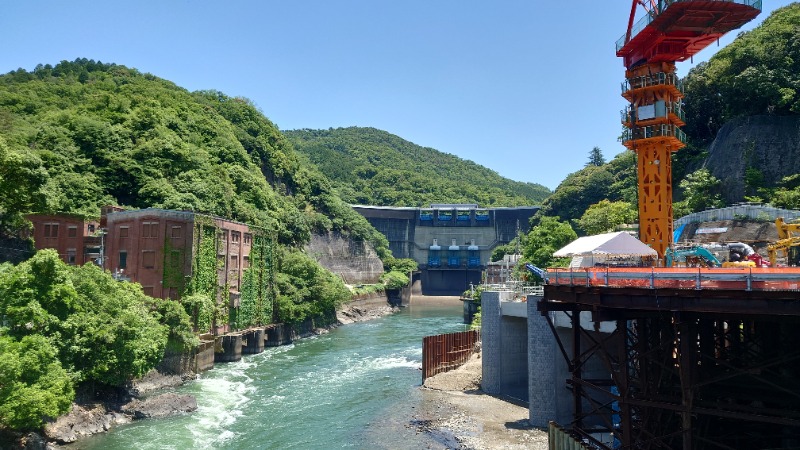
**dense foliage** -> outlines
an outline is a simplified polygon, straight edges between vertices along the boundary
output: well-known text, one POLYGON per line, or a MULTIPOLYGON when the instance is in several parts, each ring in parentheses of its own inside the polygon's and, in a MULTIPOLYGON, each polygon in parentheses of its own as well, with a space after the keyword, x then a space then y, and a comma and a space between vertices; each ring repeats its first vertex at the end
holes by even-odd
POLYGON ((36 334, 22 337, 19 341, 0 334, 0 427, 5 426, 15 429, 32 429, 40 426, 44 418, 53 418, 69 410, 74 392, 71 377, 58 361, 56 348, 43 336, 36 334))
POLYGON ((79 267, 65 265, 55 250, 42 250, 27 261, 15 266, 5 265, 0 271, 0 351, 0 405, 15 405, 12 413, 0 407, 0 424, 15 428, 36 427, 42 419, 65 411, 73 397, 72 383, 84 381, 115 385, 145 374, 161 360, 169 339, 178 347, 190 346, 194 340, 188 316, 181 306, 173 301, 147 298, 138 284, 118 282, 93 264, 79 267), (32 347, 37 345, 36 353, 14 362, 14 355, 32 347), (26 397, 19 397, 18 392, 27 392, 26 397), (10 386, 17 386, 13 392, 7 391, 10 386))
MULTIPOLYGON (((716 188, 708 193, 715 198, 705 202, 690 198, 693 193, 685 191, 677 184, 705 166, 709 147, 723 125, 737 118, 756 115, 800 115, 800 25, 800 3, 794 3, 776 10, 757 27, 751 31, 740 33, 736 40, 716 53, 709 61, 699 64, 688 73, 684 80, 687 125, 683 128, 689 138, 689 145, 675 154, 673 171, 676 187, 676 200, 683 201, 677 208, 680 212, 693 212, 700 208, 722 204, 718 197, 723 183, 717 183, 716 188)), ((749 160, 745 175, 745 200, 769 202, 777 206, 796 207, 800 205, 790 199, 800 195, 790 180, 765 179, 763 167, 770 161, 749 160)), ((693 178, 703 178, 705 174, 695 173, 693 178)), ((738 177, 742 174, 730 174, 738 177)))
POLYGON ((634 205, 638 205, 637 194, 636 154, 625 150, 608 163, 598 166, 593 164, 589 164, 580 170, 568 175, 549 198, 543 204, 541 214, 547 216, 558 216, 565 220, 572 221, 580 219, 591 206, 603 200, 615 202, 622 201, 634 205))
POLYGON ((20 210, 43 212, 68 212, 96 218, 100 206, 111 203, 138 208, 153 207, 190 210, 218 215, 275 230, 279 242, 290 245, 305 244, 313 230, 337 230, 373 244, 381 252, 386 253, 385 239, 336 195, 327 179, 312 168, 304 166, 276 127, 247 100, 212 91, 191 93, 167 81, 121 66, 82 59, 53 66, 39 65, 31 72, 20 69, 0 77, 0 129, 7 142, 0 144, 0 157, 20 168, 30 186, 16 183, 5 170, 0 170, 0 199, 16 198, 14 189, 24 187, 31 197, 21 197, 18 204, 0 204, 0 211, 13 214, 20 210))
POLYGON ((435 203, 476 203, 482 206, 518 206, 539 204, 550 192, 546 187, 532 183, 515 182, 499 176, 496 172, 455 156, 413 144, 389 133, 371 128, 352 127, 324 130, 295 130, 285 132, 297 150, 307 156, 329 178, 348 203, 386 206, 403 206, 420 207, 435 203))
POLYGON ((569 264, 569 258, 554 258, 553 255, 556 251, 565 246, 577 238, 577 235, 569 223, 560 221, 558 217, 545 216, 541 218, 539 224, 531 229, 523 243, 523 258, 525 262, 529 262, 538 267, 543 268, 557 266, 563 266, 569 264))
POLYGON ((719 51, 707 62, 699 64, 689 72, 685 79, 685 97, 687 117, 685 130, 696 144, 707 144, 715 138, 717 132, 726 122, 738 117, 763 114, 800 114, 800 31, 800 3, 794 3, 775 11, 758 27, 746 33, 741 33, 735 41, 719 51))
POLYGON ((351 297, 350 292, 344 284, 341 278, 324 269, 319 263, 304 253, 296 251, 285 250, 283 255, 279 258, 280 270, 276 277, 276 284, 278 288, 279 321, 285 323, 297 323, 308 318, 318 318, 322 324, 326 321, 333 322, 335 308, 351 297))
POLYGON ((635 206, 627 202, 621 201, 611 202, 605 199, 597 203, 590 206, 583 215, 577 222, 578 226, 587 234, 598 234, 612 231, 616 226, 628 223, 632 223, 637 216, 637 211, 635 206))
MULTIPOLYGON (((20 69, 0 77, 0 227, 17 230, 24 225, 21 212, 62 212, 97 218, 101 205, 114 204, 136 208, 154 207, 202 212, 240 221, 268 230, 280 245, 297 249, 309 241, 311 233, 332 231, 371 244, 382 258, 390 256, 387 239, 341 199, 325 176, 298 157, 285 137, 250 101, 213 91, 189 92, 165 80, 122 66, 83 59, 54 65, 39 65, 31 72, 20 69)), ((215 267, 210 267, 199 277, 207 282, 199 289, 193 284, 183 305, 191 312, 192 326, 199 331, 208 330, 208 319, 217 324, 229 322, 228 307, 213 300, 227 293, 215 287, 215 267), (210 302, 214 304, 213 311, 206 311, 210 302)), ((246 309, 261 318, 265 305, 251 305, 248 299, 246 309)), ((238 325, 252 322, 253 317, 235 316, 238 325)), ((294 314, 293 318, 305 320, 306 316, 294 314)), ((167 281, 174 274, 164 273, 167 281)))

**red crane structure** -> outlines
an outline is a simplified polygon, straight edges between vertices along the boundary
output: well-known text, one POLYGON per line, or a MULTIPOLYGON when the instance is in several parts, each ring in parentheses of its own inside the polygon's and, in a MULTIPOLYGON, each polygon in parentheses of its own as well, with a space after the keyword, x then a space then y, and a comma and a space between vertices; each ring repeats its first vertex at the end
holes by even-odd
POLYGON ((678 0, 633 0, 627 31, 616 43, 617 56, 623 58, 626 69, 626 79, 622 84, 622 96, 631 103, 621 114, 623 124, 627 127, 622 136, 622 144, 637 154, 640 239, 655 249, 662 259, 672 243, 673 226, 671 154, 686 145, 686 137, 680 127, 685 125, 681 100, 683 96, 681 81, 675 72, 675 62, 687 60, 729 31, 738 28, 758 15, 761 9, 761 0, 712 0, 700 1, 678 0), (634 23, 637 6, 643 7, 646 13, 638 22, 634 23))

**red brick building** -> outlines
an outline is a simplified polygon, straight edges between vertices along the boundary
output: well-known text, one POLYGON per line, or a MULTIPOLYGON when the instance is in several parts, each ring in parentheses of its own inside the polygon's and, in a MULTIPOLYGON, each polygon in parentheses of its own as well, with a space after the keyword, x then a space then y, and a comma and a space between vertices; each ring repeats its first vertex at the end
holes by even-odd
POLYGON ((217 255, 219 286, 226 286, 231 290, 232 307, 236 307, 244 269, 248 268, 249 256, 252 245, 252 232, 246 224, 191 212, 156 209, 113 212, 106 216, 107 230, 105 248, 106 260, 104 266, 119 278, 141 283, 146 294, 155 297, 176 299, 180 297, 186 282, 192 274, 192 261, 198 250, 202 234, 199 230, 203 223, 212 223, 217 231, 215 246, 217 255))
POLYGON ((33 223, 33 237, 36 250, 48 248, 56 249, 62 260, 71 265, 80 265, 96 261, 101 255, 103 240, 101 236, 99 222, 95 220, 86 220, 80 217, 71 215, 55 215, 31 214, 26 217, 33 223))

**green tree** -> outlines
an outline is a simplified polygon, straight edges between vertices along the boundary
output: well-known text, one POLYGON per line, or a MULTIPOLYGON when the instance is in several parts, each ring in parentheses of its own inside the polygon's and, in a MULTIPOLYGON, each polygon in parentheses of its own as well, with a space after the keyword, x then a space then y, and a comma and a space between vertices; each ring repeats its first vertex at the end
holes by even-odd
POLYGON ((595 146, 590 152, 588 161, 586 166, 603 166, 606 162, 601 150, 599 147, 595 146))
POLYGON ((724 206, 720 192, 720 181, 715 177, 706 169, 699 169, 689 175, 679 183, 679 187, 683 194, 683 200, 675 203, 675 215, 678 216, 700 211, 709 208, 718 208, 724 206))
POLYGON ((597 234, 607 232, 612 230, 618 225, 633 222, 636 218, 637 212, 631 204, 623 201, 611 202, 607 200, 602 200, 588 208, 582 217, 577 221, 580 228, 588 234, 597 234))
POLYGON ((568 263, 568 259, 560 258, 554 258, 553 254, 559 249, 576 239, 577 235, 568 222, 561 222, 558 217, 546 216, 541 218, 539 224, 532 229, 528 234, 523 247, 523 258, 538 267, 551 267, 555 264, 563 265, 568 263))
POLYGON ((387 272, 395 271, 406 274, 413 272, 418 270, 418 264, 415 260, 408 258, 400 258, 388 257, 383 260, 384 264, 384 270, 387 272))
POLYGON ((568 175, 560 184, 554 193, 543 203, 543 214, 549 216, 557 216, 567 220, 575 220, 581 217, 589 206, 602 200, 610 198, 610 188, 615 183, 614 175, 607 166, 597 167, 599 166, 590 165, 577 172, 568 175))
MULTIPOLYGON (((93 265, 78 267, 69 266, 60 260, 55 250, 40 250, 29 260, 0 273, 0 314, 7 322, 9 335, 20 338, 33 335, 41 335, 51 339, 58 351, 61 363, 79 381, 87 380, 116 385, 145 374, 161 360, 167 342, 168 327, 160 322, 162 317, 152 299, 144 295, 140 285, 132 283, 119 283, 108 273, 93 265)), ((189 319, 174 316, 178 312, 163 308, 170 315, 164 318, 167 322, 179 324, 189 319)), ((175 328, 176 333, 182 333, 182 328, 175 328)))
POLYGON ((42 164, 40 158, 30 152, 15 150, 8 146, 4 138, 0 134, 0 232, 8 232, 23 226, 24 220, 21 214, 42 209, 45 203, 45 198, 42 188, 46 183, 48 175, 42 164))
POLYGON ((408 285, 410 280, 407 274, 397 271, 392 271, 384 273, 380 278, 380 281, 385 285, 386 289, 400 289, 408 285))
POLYGON ((0 335, 0 428, 5 427, 18 430, 36 429, 42 425, 44 419, 56 417, 68 411, 75 396, 71 378, 58 359, 56 350, 44 336, 34 334, 17 341, 7 336, 0 335))

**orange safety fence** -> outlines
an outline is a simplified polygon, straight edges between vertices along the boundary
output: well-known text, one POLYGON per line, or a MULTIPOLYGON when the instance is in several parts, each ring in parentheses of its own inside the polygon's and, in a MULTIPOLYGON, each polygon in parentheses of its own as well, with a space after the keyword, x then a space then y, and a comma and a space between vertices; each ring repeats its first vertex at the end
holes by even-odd
POLYGON ((449 371, 459 367, 465 363, 475 351, 475 345, 480 339, 480 333, 476 330, 424 337, 423 341, 422 370, 423 383, 427 378, 436 374, 449 371))
POLYGON ((744 290, 763 290, 790 291, 800 289, 800 268, 787 267, 785 268, 584 268, 580 269, 560 268, 548 268, 547 273, 547 282, 551 285, 617 287, 695 289, 744 290))

